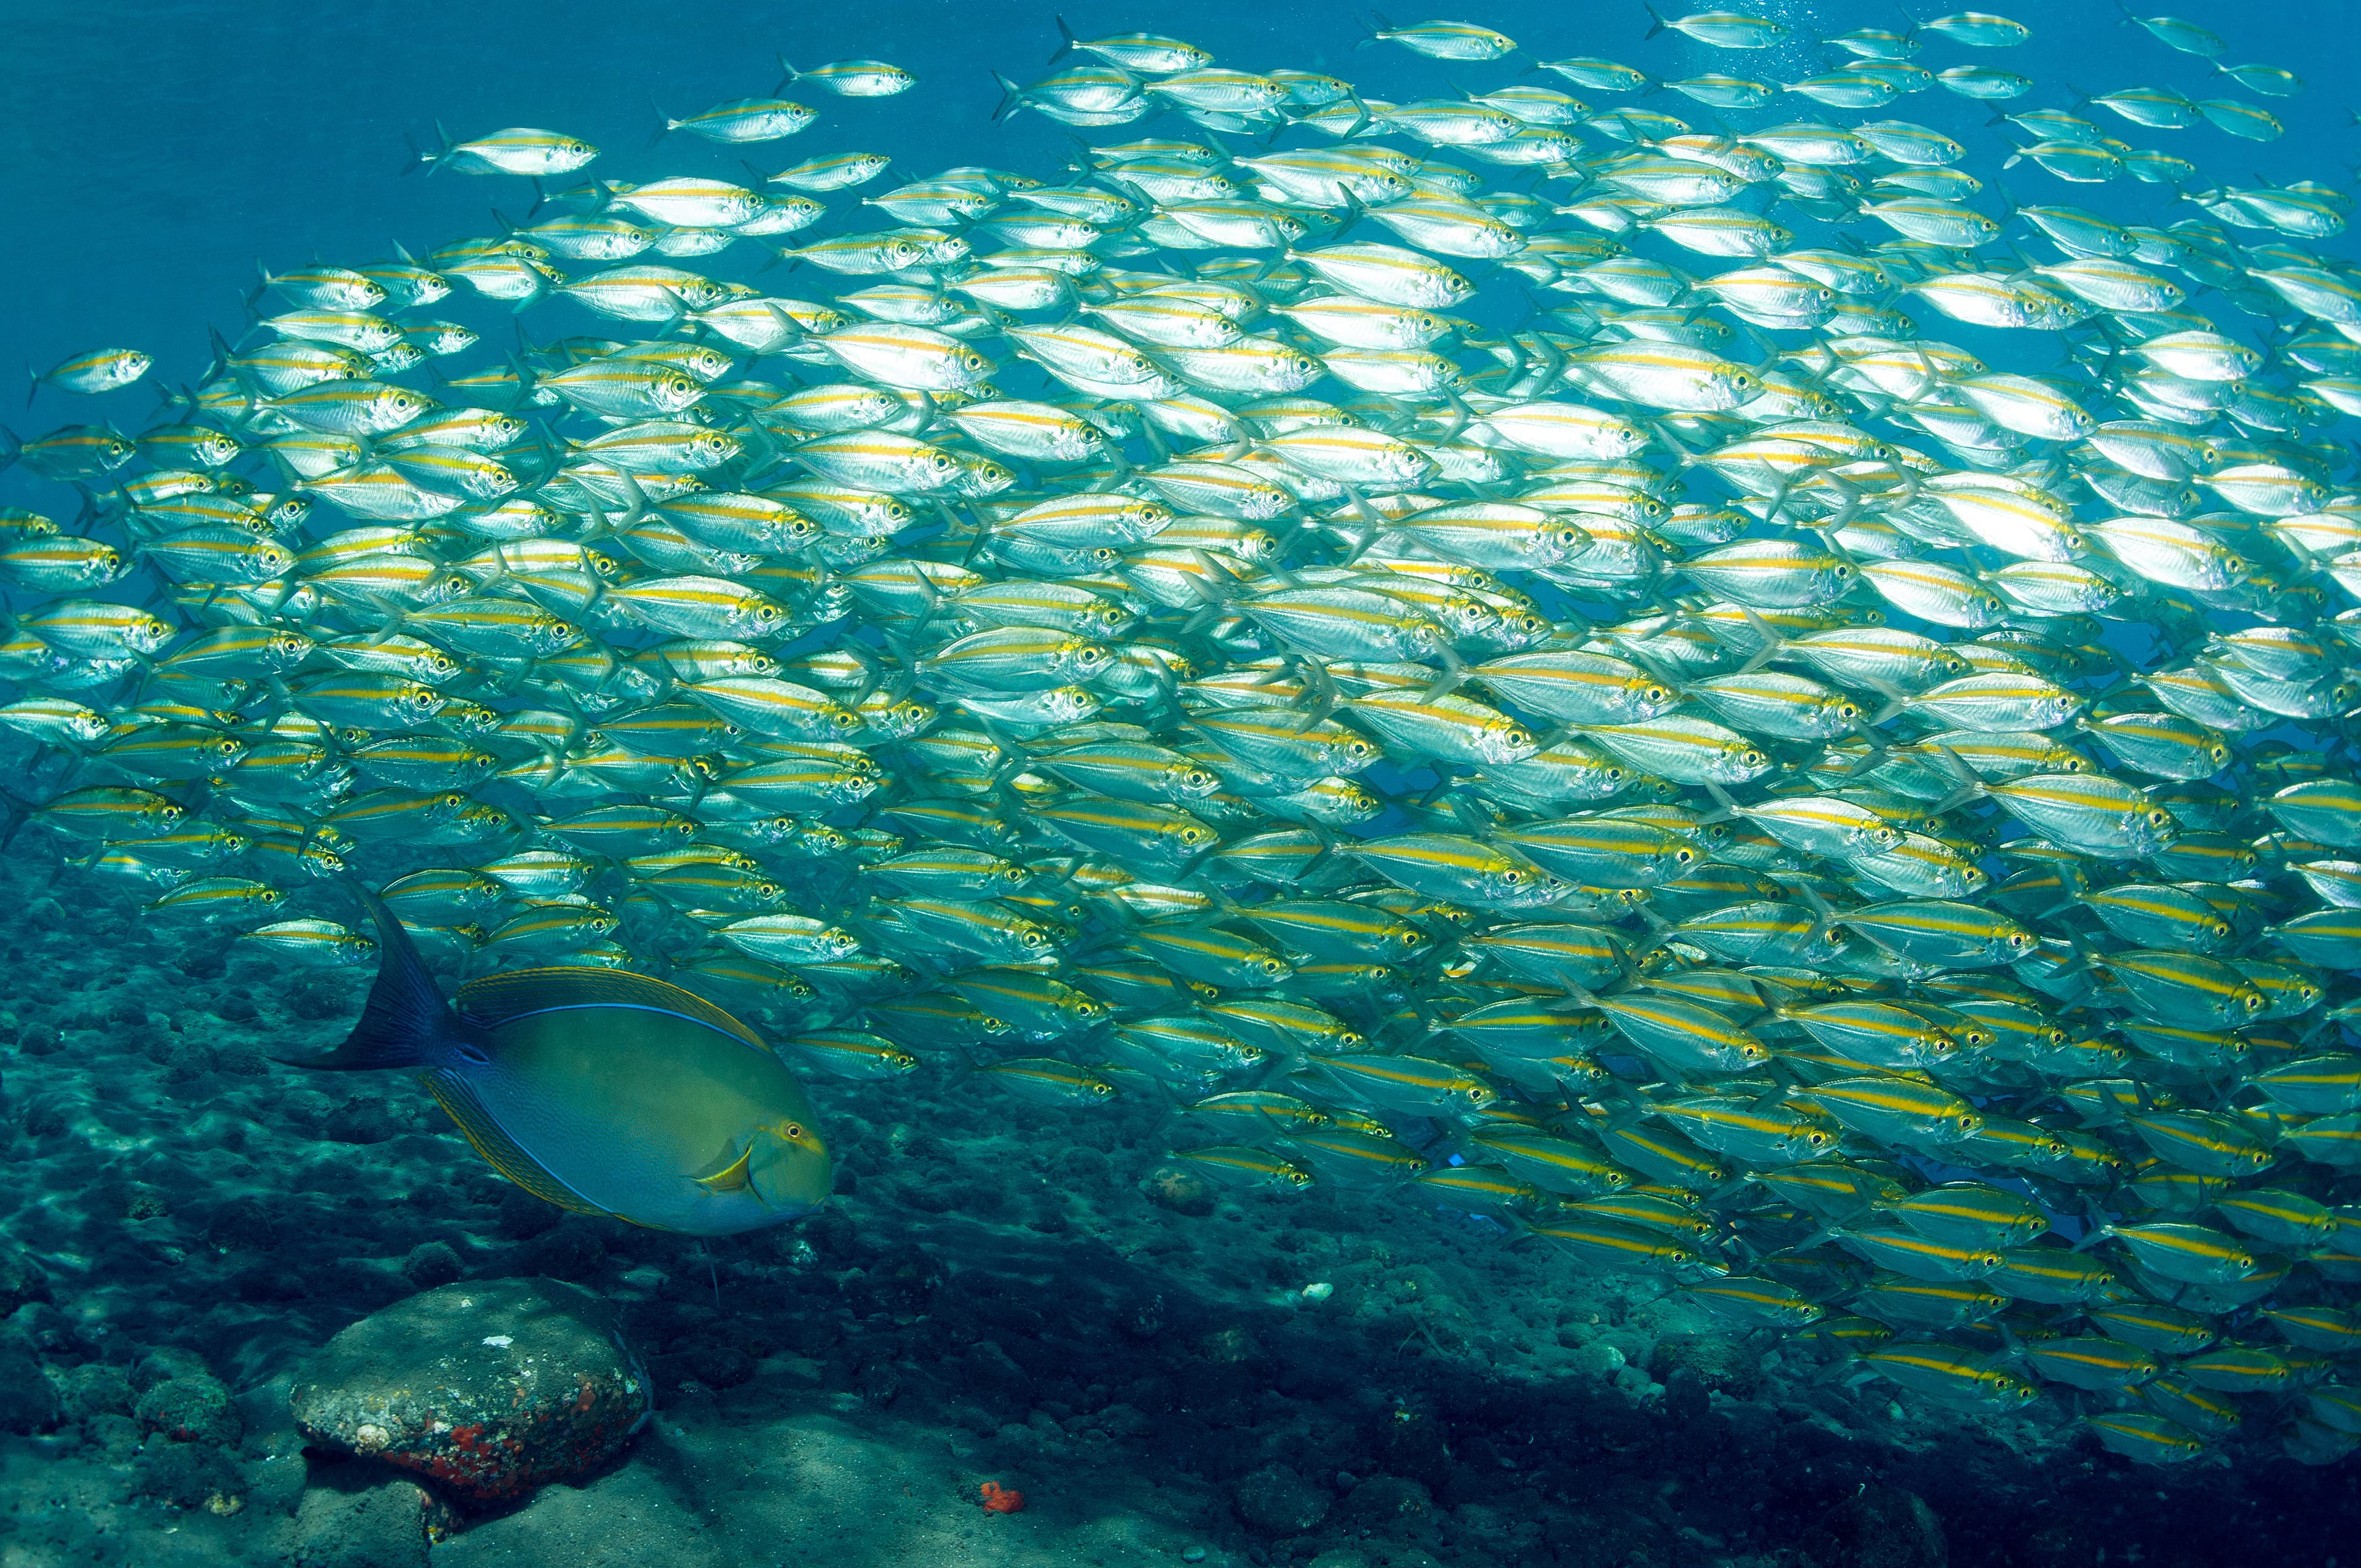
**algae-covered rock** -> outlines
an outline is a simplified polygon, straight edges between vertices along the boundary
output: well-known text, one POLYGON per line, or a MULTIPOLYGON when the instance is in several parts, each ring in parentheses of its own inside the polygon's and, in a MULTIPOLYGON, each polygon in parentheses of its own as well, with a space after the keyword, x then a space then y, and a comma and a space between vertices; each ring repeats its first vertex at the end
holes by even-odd
POLYGON ((242 1506, 245 1485, 238 1468, 216 1448, 200 1444, 152 1443, 142 1450, 134 1466, 133 1492, 183 1510, 204 1508, 218 1514, 229 1514, 242 1506))
POLYGON ((1240 1520, 1252 1530, 1268 1536, 1292 1536, 1312 1529, 1325 1518, 1332 1501, 1329 1494, 1310 1485, 1291 1468, 1274 1464, 1246 1475, 1235 1486, 1232 1504, 1240 1520))
POLYGON ((308 1440, 429 1476, 458 1497, 481 1505, 509 1502, 548 1482, 588 1475, 618 1453, 653 1409, 653 1390, 607 1302, 587 1289, 543 1277, 451 1284, 397 1302, 336 1334, 298 1377, 290 1398, 294 1420, 308 1440))
POLYGON ((225 1384, 207 1374, 192 1371, 156 1383, 138 1398, 134 1413, 144 1431, 159 1432, 176 1442, 192 1442, 218 1447, 235 1447, 243 1436, 243 1425, 225 1384))
POLYGON ((5 1318, 27 1302, 49 1299, 49 1287, 46 1275, 25 1250, 0 1239, 0 1318, 5 1318))
POLYGON ((400 1270, 414 1286, 422 1289, 429 1289, 458 1280, 464 1276, 464 1266, 456 1251, 445 1241, 429 1241, 413 1247, 404 1258, 400 1270))
POLYGON ((69 1416, 84 1421, 101 1415, 130 1416, 134 1409, 135 1392, 122 1368, 99 1363, 72 1368, 62 1376, 60 1387, 69 1416))
POLYGON ((1948 1546, 1939 1516, 1916 1494, 1891 1486, 1874 1485, 1865 1487, 1830 1511, 1822 1526, 1835 1541, 1836 1550, 1828 1558, 1839 1568, 1947 1568, 1948 1546))
POLYGON ((1378 1530, 1420 1522, 1433 1513, 1433 1504, 1430 1489, 1419 1481, 1404 1477, 1380 1475, 1361 1481, 1346 1497, 1343 1510, 1350 1521, 1361 1529, 1378 1530))
POLYGON ((11 1345, 0 1342, 0 1432, 27 1434, 54 1430, 64 1417, 62 1402, 56 1388, 32 1356, 11 1345))
POLYGON ((1148 1201, 1164 1209, 1191 1217, 1204 1217, 1212 1214, 1215 1206, 1214 1195, 1206 1181, 1195 1173, 1172 1166, 1159 1166, 1141 1181, 1140 1190, 1148 1201))
POLYGON ((429 1560, 429 1546, 442 1512, 419 1485, 404 1480, 385 1480, 372 1486, 352 1484, 352 1478, 336 1477, 346 1484, 315 1486, 305 1491, 287 1528, 285 1560, 290 1568, 424 1568, 429 1560))
POLYGON ((1670 1386, 1678 1374, 1708 1392, 1719 1391, 1742 1400, 1754 1393, 1761 1380, 1761 1356, 1728 1336, 1714 1334, 1668 1334, 1657 1342, 1648 1357, 1648 1370, 1657 1381, 1670 1386))

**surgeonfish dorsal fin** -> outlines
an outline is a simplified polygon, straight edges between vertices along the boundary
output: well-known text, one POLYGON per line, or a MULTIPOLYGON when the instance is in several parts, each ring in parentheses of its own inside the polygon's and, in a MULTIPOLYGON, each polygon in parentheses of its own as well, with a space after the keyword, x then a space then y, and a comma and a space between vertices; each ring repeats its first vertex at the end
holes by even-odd
POLYGON ((751 1185, 750 1166, 753 1145, 750 1142, 747 1147, 721 1170, 712 1175, 694 1178, 697 1184, 711 1192, 719 1193, 747 1190, 751 1185))
POLYGON ((379 968, 361 1016, 345 1041, 328 1053, 306 1058, 279 1058, 305 1068, 337 1070, 371 1070, 419 1065, 430 1059, 434 1045, 453 1031, 456 1022, 424 960, 406 929, 375 894, 357 885, 355 890, 374 918, 379 945, 379 968))
POLYGON ((747 1025, 719 1006, 677 986, 632 972, 588 967, 555 967, 501 971, 470 980, 459 992, 456 1002, 460 1016, 469 1025, 486 1031, 535 1014, 598 1007, 626 1007, 673 1014, 725 1034, 754 1049, 768 1052, 769 1047, 747 1025))
POLYGON ((482 1158, 502 1176, 536 1197, 575 1212, 603 1215, 609 1212, 588 1201, 561 1182, 500 1127, 467 1081, 446 1069, 423 1075, 422 1081, 482 1158))

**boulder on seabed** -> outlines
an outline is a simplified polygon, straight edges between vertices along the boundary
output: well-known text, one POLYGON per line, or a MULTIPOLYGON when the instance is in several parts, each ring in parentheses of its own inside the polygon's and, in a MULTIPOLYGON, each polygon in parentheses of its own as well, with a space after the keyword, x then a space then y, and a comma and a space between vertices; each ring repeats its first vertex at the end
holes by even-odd
POLYGON ((1947 1541, 1941 1520, 1925 1500, 1913 1492, 1887 1485, 1869 1485, 1834 1508, 1823 1521, 1823 1529, 1832 1537, 1835 1550, 1822 1557, 1845 1568, 1946 1568, 1949 1560, 1947 1541))
POLYGON ((296 1380, 290 1398, 293 1417, 308 1442, 389 1464, 424 1477, 467 1503, 489 1507, 515 1501, 545 1483, 590 1475, 619 1453, 653 1411, 653 1386, 623 1337, 613 1307, 590 1291, 555 1279, 519 1278, 450 1284, 402 1299, 346 1328, 325 1345, 296 1380))

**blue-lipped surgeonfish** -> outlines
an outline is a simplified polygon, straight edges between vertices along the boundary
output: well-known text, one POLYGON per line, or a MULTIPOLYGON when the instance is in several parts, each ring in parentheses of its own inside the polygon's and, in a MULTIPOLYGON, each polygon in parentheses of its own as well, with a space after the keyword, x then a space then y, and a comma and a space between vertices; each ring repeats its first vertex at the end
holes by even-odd
POLYGON ((645 1226, 708 1236, 741 1233, 796 1220, 817 1207, 832 1190, 831 1160, 797 1080, 752 1029, 720 1008, 682 989, 637 974, 590 967, 506 970, 472 980, 447 1003, 409 935, 376 896, 363 892, 379 932, 381 964, 360 1020, 342 1046, 294 1066, 352 1070, 424 1067, 422 1080, 479 1154, 501 1174, 537 1196, 577 1212, 609 1215, 645 1226))

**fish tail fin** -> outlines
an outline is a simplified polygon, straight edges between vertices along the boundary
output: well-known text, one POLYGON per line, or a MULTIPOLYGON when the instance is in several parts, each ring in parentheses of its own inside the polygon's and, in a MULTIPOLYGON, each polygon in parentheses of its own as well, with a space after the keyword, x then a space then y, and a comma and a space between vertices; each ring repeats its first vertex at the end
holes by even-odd
POLYGON ((992 74, 995 82, 1002 90, 1003 97, 992 114, 991 120, 994 123, 1005 121, 1021 110, 1023 89, 1011 79, 994 71, 992 74))
POLYGON ((1660 35, 1666 30, 1668 25, 1652 5, 1646 5, 1642 7, 1647 10, 1652 21, 1652 26, 1643 36, 1643 41, 1660 35))
POLYGON ((622 517, 611 521, 609 525, 610 530, 619 530, 633 526, 644 520, 651 510, 650 500, 644 489, 629 471, 618 468, 628 499, 628 509, 622 517))
POLYGON ((1872 717, 1865 721, 1869 728, 1875 729, 1899 717, 1908 709, 1911 699, 1910 695, 1886 682, 1872 678, 1867 683, 1884 701, 1884 706, 1872 717))
POLYGON ((41 374, 34 368, 28 362, 27 367, 29 382, 27 395, 25 407, 31 409, 42 383, 41 374))
POLYGON ((1769 621, 1750 607, 1741 607, 1750 624, 1763 644, 1746 663, 1741 673, 1750 674, 1776 660, 1788 650, 1787 640, 1769 621))
POLYGON ((2088 1228, 2083 1235, 2071 1244, 2070 1251, 2079 1253, 2096 1245, 2112 1235, 2114 1227, 2094 1199, 2085 1198, 2084 1212, 2088 1228))
POLYGON ((22 441, 14 432, 4 426, 0 426, 0 471, 4 471, 16 463, 21 455, 22 441))
POLYGON ((423 166, 429 178, 436 172, 451 152, 454 144, 445 127, 438 119, 435 123, 435 146, 432 151, 421 148, 415 140, 405 135, 405 142, 413 155, 413 160, 401 172, 408 173, 423 166))
POLYGON ((1052 63, 1079 49, 1080 41, 1061 15, 1054 15, 1054 19, 1061 37, 1060 46, 1049 58, 1049 62, 1052 63))
POLYGON ((675 126, 675 123, 651 97, 650 106, 656 118, 656 127, 648 139, 645 147, 652 148, 663 141, 675 126))
POLYGON ((659 337, 670 336, 690 314, 689 307, 681 294, 670 288, 659 291, 669 303, 670 310, 657 334, 659 337))
MULTIPOLYGON (((1349 188, 1339 191, 1345 199, 1345 214, 1327 238, 1331 244, 1367 215, 1367 207, 1349 188)), ((1285 263, 1276 262, 1266 266, 1265 275, 1285 263)))
POLYGON ((1990 792, 1982 778, 1950 747, 1938 745, 1936 749, 1942 766, 1959 781, 1960 788, 1951 795, 1937 804, 1930 815, 1945 815, 1976 800, 1987 798, 1990 792))
POLYGON ((1851 763, 1845 771, 1844 777, 1863 777, 1884 764, 1891 756, 1892 743, 1891 739, 1857 718, 1851 723, 1857 737, 1865 742, 1868 749, 1859 760, 1851 763))
POLYGON ((1374 25, 1367 27, 1367 37, 1356 41, 1355 49, 1363 49, 1383 40, 1383 33, 1393 31, 1393 26, 1385 16, 1373 10, 1370 15, 1374 25))
POLYGON ((355 891, 376 921, 381 963, 360 1019, 344 1042, 324 1055, 291 1061, 291 1065, 334 1070, 369 1070, 424 1065, 439 1055, 436 1045, 456 1027, 456 1019, 408 932, 376 894, 356 883, 355 891))
POLYGON ((782 50, 774 55, 783 73, 773 91, 774 94, 784 90, 803 75, 785 58, 782 50))

